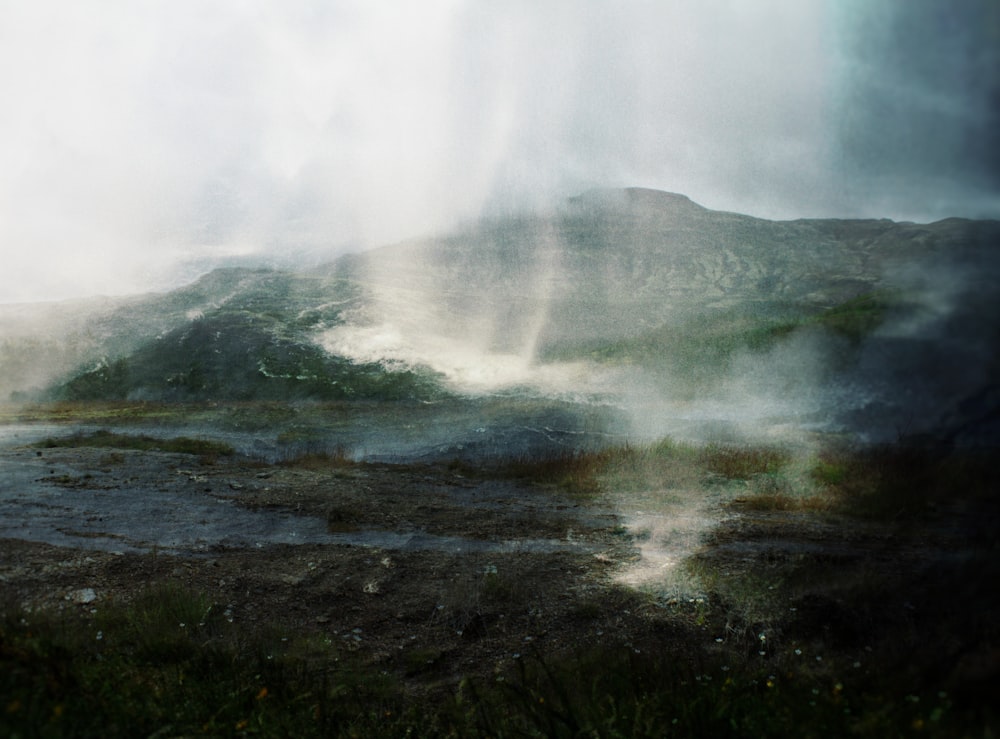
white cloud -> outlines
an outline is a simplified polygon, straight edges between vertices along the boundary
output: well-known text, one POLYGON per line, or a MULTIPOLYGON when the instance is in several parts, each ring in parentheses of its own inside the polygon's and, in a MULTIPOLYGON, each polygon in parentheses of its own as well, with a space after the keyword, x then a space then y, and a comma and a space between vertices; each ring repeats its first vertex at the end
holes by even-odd
MULTIPOLYGON (((479 213, 489 203, 515 207, 567 196, 589 186, 641 185, 681 191, 710 207, 781 217, 852 214, 834 141, 844 113, 833 106, 845 51, 827 3, 784 0, 673 2, 428 0, 421 3, 305 0, 271 3, 236 0, 108 0, 84 4, 61 0, 0 4, 0 246, 3 256, 0 302, 165 287, 177 259, 302 248, 337 250, 376 244, 433 231, 479 213)), ((900 203, 884 197, 888 216, 900 203)))

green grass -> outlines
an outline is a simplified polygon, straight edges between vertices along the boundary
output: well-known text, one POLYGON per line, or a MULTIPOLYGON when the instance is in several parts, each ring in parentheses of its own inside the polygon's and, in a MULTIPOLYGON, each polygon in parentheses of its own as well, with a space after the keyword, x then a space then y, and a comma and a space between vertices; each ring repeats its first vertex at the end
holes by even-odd
POLYGON ((676 737, 750 737, 897 736, 917 728, 955 730, 949 725, 951 702, 947 695, 904 693, 898 688, 887 691, 875 681, 851 679, 851 668, 845 668, 843 680, 828 671, 818 675, 806 659, 759 659, 740 665, 724 650, 689 661, 677 658, 681 655, 645 651, 640 647, 624 647, 616 650, 596 649, 564 661, 552 661, 540 655, 522 660, 515 675, 499 688, 486 693, 466 688, 478 706, 478 716, 487 734, 562 737, 597 736, 676 737))
MULTIPOLYGON (((922 684, 902 670, 882 671, 874 656, 821 651, 811 642, 782 637, 780 631, 734 633, 721 622, 722 611, 705 604, 698 624, 666 612, 651 631, 626 642, 556 654, 529 651, 514 658, 512 669, 491 678, 467 677, 445 690, 414 693, 382 669, 357 662, 321 636, 292 635, 230 622, 224 607, 203 595, 175 586, 158 586, 139 594, 132 602, 103 605, 97 615, 33 613, 7 608, 0 622, 0 734, 7 736, 331 736, 400 737, 584 736, 687 737, 963 736, 996 720, 988 705, 972 710, 937 685, 922 684)), ((419 647, 399 656, 400 669, 408 677, 434 676, 441 650, 419 647)))
MULTIPOLYGON (((735 358, 748 354, 764 354, 776 348, 796 334, 818 328, 833 336, 846 340, 847 345, 856 347, 879 327, 891 312, 914 309, 900 293, 889 291, 877 291, 861 295, 837 305, 822 308, 815 306, 766 303, 745 306, 738 311, 725 309, 705 312, 665 324, 640 334, 612 341, 597 341, 555 344, 542 348, 542 359, 571 360, 586 359, 607 363, 637 364, 668 381, 676 397, 695 397, 713 388, 716 383, 725 379, 735 358)), ((849 361, 848 352, 837 361, 849 361)))
POLYGON ((33 444, 37 448, 64 448, 89 447, 144 451, 155 451, 199 455, 207 458, 232 455, 235 451, 231 446, 222 442, 187 437, 157 438, 145 435, 123 434, 106 430, 99 430, 86 434, 80 433, 62 437, 50 437, 33 444))
POLYGON ((826 310, 810 320, 856 342, 862 340, 881 325, 890 311, 898 309, 904 305, 903 296, 897 292, 887 291, 879 291, 862 295, 826 310))
POLYGON ((776 448, 750 446, 746 445, 723 445, 713 444, 702 449, 698 456, 698 463, 708 471, 729 479, 747 480, 757 475, 774 474, 780 472, 789 461, 788 453, 776 448))
POLYGON ((393 736, 396 727, 431 725, 435 717, 422 718, 382 673, 354 665, 325 641, 313 641, 232 625, 224 608, 200 594, 162 585, 140 594, 133 602, 104 606, 96 616, 20 612, 7 608, 0 626, 0 736, 110 736, 393 736))
POLYGON ((73 402, 65 401, 13 406, 0 406, 0 422, 7 423, 27 422, 70 423, 96 423, 167 422, 185 422, 205 407, 201 405, 175 403, 157 403, 118 401, 85 401, 73 402))

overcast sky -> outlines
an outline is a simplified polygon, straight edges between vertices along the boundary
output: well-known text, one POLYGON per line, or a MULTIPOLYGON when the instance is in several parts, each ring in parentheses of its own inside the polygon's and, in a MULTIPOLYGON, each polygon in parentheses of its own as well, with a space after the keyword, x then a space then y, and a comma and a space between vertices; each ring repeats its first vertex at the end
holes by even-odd
POLYGON ((809 216, 879 216, 922 221, 948 216, 1000 217, 1000 78, 1000 5, 992 0, 404 0, 94 0, 0 0, 0 303, 163 289, 215 258, 311 250, 328 256, 433 232, 488 211, 553 202, 594 186, 646 186, 684 193, 708 207, 774 218, 809 216))

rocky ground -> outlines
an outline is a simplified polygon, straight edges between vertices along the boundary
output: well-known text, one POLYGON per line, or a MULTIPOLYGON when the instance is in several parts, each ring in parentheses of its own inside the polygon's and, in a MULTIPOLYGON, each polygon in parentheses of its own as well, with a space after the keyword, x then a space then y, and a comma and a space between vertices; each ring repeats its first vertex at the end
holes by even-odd
POLYGON ((1000 612, 990 581, 997 570, 992 525, 981 508, 943 508, 917 523, 849 520, 824 510, 767 508, 744 496, 705 489, 636 493, 643 516, 602 494, 570 494, 560 487, 454 465, 357 464, 328 457, 275 466, 237 457, 199 458, 193 455, 85 448, 38 449, 24 446, 4 451, 4 537, 0 539, 0 581, 6 605, 96 613, 106 604, 127 602, 152 585, 178 585, 207 595, 213 616, 301 639, 309 636, 402 679, 417 690, 452 685, 462 677, 506 672, 524 654, 571 654, 602 645, 662 650, 683 642, 683 655, 730 646, 742 655, 826 655, 829 666, 891 664, 895 670, 915 643, 933 640, 936 647, 919 658, 918 678, 972 694, 998 684, 1000 638, 989 620, 1000 612), (40 499, 45 500, 49 530, 27 521, 20 533, 12 527, 40 499), (669 501, 651 518, 647 503, 655 497, 669 501), (687 496, 699 496, 699 507, 669 505, 687 496), (125 519, 104 513, 125 510, 125 519))
MULTIPOLYGON (((0 543, 0 580, 7 600, 32 609, 48 607, 93 611, 110 601, 126 601, 151 584, 170 582, 207 594, 227 619, 268 626, 292 634, 314 633, 378 663, 417 675, 431 670, 440 676, 499 668, 528 649, 556 650, 604 636, 619 638, 629 617, 627 593, 618 594, 624 610, 615 610, 614 577, 636 555, 614 511, 598 503, 586 503, 519 481, 470 477, 445 466, 337 465, 269 466, 239 458, 220 458, 207 465, 188 455, 82 448, 37 451, 23 448, 9 453, 6 461, 32 465, 36 490, 56 490, 63 509, 72 508, 81 521, 48 534, 34 526, 24 534, 34 539, 69 541, 70 546, 20 539, 10 529, 0 543), (182 536, 184 527, 198 528, 200 521, 176 514, 171 528, 154 531, 163 541, 142 541, 117 529, 119 519, 96 514, 95 497, 122 494, 135 498, 178 493, 221 504, 233 523, 233 532, 216 523, 217 541, 182 536), (305 544, 250 541, 243 519, 249 511, 264 521, 276 516, 283 531, 289 519, 299 522, 305 544)), ((273 534, 265 522, 249 533, 273 534)), ((137 500, 133 515, 148 515, 137 500)))

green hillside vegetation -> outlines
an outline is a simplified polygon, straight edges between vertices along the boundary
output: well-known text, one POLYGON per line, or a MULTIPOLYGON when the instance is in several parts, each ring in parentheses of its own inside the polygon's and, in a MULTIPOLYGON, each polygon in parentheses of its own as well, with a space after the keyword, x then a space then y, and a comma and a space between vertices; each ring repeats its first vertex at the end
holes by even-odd
POLYGON ((329 318, 318 312, 294 317, 290 321, 273 294, 260 290, 242 296, 237 310, 227 308, 196 319, 143 346, 129 356, 101 362, 98 366, 75 376, 54 391, 54 399, 68 401, 133 399, 183 401, 211 399, 222 400, 368 399, 399 400, 439 397, 442 393, 431 371, 393 370, 378 363, 357 363, 328 354, 307 339, 301 328, 329 318))
POLYGON ((777 347, 798 331, 821 330, 844 341, 847 347, 856 347, 882 324, 891 312, 904 310, 909 307, 898 292, 880 291, 867 293, 825 309, 809 311, 800 305, 760 303, 749 305, 739 310, 723 310, 707 311, 675 323, 669 323, 639 335, 609 342, 554 343, 543 352, 546 360, 588 359, 608 364, 619 363, 636 364, 659 373, 686 380, 690 389, 703 388, 725 375, 733 358, 743 353, 765 353, 777 347))
POLYGON ((135 399, 164 400, 392 399, 436 397, 441 391, 432 371, 332 357, 320 348, 325 330, 382 321, 412 341, 487 342, 494 351, 515 352, 534 346, 537 361, 584 359, 601 362, 636 364, 670 380, 676 391, 695 393, 713 386, 743 353, 767 353, 802 331, 820 331, 836 341, 844 363, 889 315, 916 315, 922 301, 932 310, 938 292, 960 278, 966 294, 952 304, 992 309, 991 247, 1000 233, 997 222, 949 220, 931 224, 894 223, 888 220, 817 220, 773 221, 705 209, 682 196, 637 189, 588 193, 556 212, 478 222, 441 237, 410 241, 340 258, 307 273, 261 269, 221 268, 174 292, 126 299, 57 338, 56 346, 74 348, 55 362, 49 344, 32 343, 23 337, 0 344, 0 368, 7 369, 0 391, 9 397, 58 382, 52 398, 66 400, 135 399), (31 368, 57 367, 34 376, 31 368), (916 273, 932 276, 913 284, 916 273))

